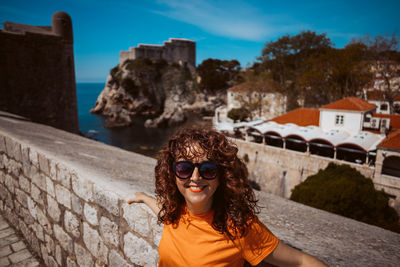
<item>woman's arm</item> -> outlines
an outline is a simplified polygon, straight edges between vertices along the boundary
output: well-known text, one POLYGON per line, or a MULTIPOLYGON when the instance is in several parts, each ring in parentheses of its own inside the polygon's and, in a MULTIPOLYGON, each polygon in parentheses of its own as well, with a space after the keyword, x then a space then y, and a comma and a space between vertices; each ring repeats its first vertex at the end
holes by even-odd
POLYGON ((159 207, 155 198, 150 196, 145 193, 141 192, 137 192, 136 194, 135 192, 135 197, 126 201, 127 204, 136 203, 145 203, 157 216, 160 211, 160 207, 159 207))
POLYGON ((278 245, 273 252, 264 259, 264 263, 265 262, 278 266, 311 266, 320 267, 327 266, 326 264, 314 257, 308 254, 302 252, 287 245, 280 241, 278 245))

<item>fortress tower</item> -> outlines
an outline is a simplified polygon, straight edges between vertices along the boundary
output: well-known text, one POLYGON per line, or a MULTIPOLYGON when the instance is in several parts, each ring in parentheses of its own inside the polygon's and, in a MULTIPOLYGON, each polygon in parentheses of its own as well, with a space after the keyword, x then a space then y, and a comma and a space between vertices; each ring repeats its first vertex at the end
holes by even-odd
POLYGON ((10 22, 3 22, 4 29, 0 29, 0 56, 2 60, 0 66, 0 110, 20 115, 35 121, 71 132, 78 133, 78 118, 73 49, 73 39, 72 22, 70 16, 63 12, 56 12, 52 18, 52 26, 35 26, 10 22))
POLYGON ((131 47, 129 51, 121 51, 119 64, 122 65, 124 61, 129 59, 131 60, 139 58, 159 59, 163 59, 170 63, 178 63, 183 64, 185 63, 194 67, 195 67, 196 63, 196 42, 186 39, 170 38, 169 41, 165 41, 163 45, 159 45, 139 44, 138 47, 131 47))

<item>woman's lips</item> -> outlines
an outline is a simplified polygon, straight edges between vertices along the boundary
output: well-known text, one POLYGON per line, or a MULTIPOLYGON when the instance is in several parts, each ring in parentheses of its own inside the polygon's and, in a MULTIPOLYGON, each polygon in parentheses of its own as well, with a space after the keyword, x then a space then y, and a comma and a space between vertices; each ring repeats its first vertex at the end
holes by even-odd
POLYGON ((204 190, 205 186, 189 186, 189 190, 192 192, 197 193, 203 191, 203 188, 204 190))

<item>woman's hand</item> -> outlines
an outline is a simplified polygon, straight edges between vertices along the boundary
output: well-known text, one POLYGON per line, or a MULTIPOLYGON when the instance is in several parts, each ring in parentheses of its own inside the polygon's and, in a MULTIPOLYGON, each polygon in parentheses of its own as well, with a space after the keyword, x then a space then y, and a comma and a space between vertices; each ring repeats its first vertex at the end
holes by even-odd
POLYGON ((136 203, 145 203, 157 216, 160 211, 160 208, 157 203, 156 199, 154 197, 150 196, 143 192, 137 192, 136 194, 135 192, 135 197, 130 199, 126 201, 127 204, 136 203))

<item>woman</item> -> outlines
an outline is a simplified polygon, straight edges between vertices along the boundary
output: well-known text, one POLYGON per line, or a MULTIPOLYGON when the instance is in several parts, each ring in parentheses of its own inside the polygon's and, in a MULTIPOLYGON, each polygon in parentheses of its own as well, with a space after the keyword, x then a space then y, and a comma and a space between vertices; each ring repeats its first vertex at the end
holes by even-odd
POLYGON ((164 223, 163 233, 159 247, 159 266, 243 266, 245 260, 254 266, 263 261, 280 266, 327 266, 316 258, 292 248, 279 241, 258 219, 256 215, 258 211, 257 201, 247 178, 247 170, 244 164, 237 156, 238 149, 223 135, 213 130, 195 129, 182 131, 170 139, 167 147, 160 151, 155 171, 157 200, 144 193, 136 193, 136 197, 127 201, 128 204, 135 202, 145 202, 158 216, 158 223, 164 223))

